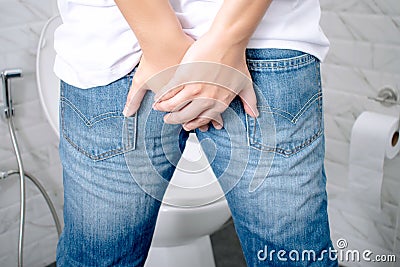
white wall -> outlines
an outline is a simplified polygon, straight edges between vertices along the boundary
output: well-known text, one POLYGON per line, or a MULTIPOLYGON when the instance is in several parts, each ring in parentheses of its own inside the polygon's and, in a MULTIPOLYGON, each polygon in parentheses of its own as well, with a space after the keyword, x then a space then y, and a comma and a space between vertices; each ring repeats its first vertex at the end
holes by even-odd
MULTIPOLYGON (((328 174, 328 187, 331 206, 329 210, 334 240, 344 236, 351 246, 371 248, 378 253, 389 253, 394 250, 400 256, 400 229, 395 226, 399 224, 400 182, 400 157, 385 162, 385 178, 383 188, 383 211, 374 211, 357 200, 357 196, 347 193, 347 202, 341 201, 341 194, 347 190, 348 153, 351 128, 358 115, 365 110, 377 111, 389 114, 400 114, 400 108, 385 108, 366 97, 376 95, 381 87, 388 84, 400 90, 400 2, 396 0, 321 0, 323 10, 322 25, 332 44, 332 48, 326 61, 323 65, 323 79, 325 98, 327 149, 326 165, 328 174)), ((46 120, 39 103, 34 74, 36 46, 41 28, 55 9, 55 0, 0 0, 0 69, 19 67, 24 69, 24 78, 13 81, 15 110, 15 118, 26 170, 34 174, 41 180, 56 203, 59 214, 61 213, 62 198, 61 173, 57 149, 57 140, 46 120)), ((55 256, 56 232, 49 212, 37 190, 28 185, 27 222, 25 249, 25 266, 43 266, 53 261, 55 256)), ((0 182, 0 266, 16 266, 19 198, 18 193, 18 181, 16 177, 0 182)), ((0 170, 16 169, 16 164, 3 116, 0 120, 0 170)))
MULTIPOLYGON (((369 96, 376 96, 381 87, 388 85, 400 90, 400 2, 396 0, 379 1, 373 0, 321 0, 323 12, 321 24, 331 42, 331 52, 322 67, 323 82, 325 97, 326 145, 327 143, 326 163, 330 204, 329 212, 333 239, 346 238, 349 244, 349 248, 370 249, 376 253, 397 254, 400 261, 400 231, 399 227, 400 179, 400 157, 385 161, 385 172, 382 192, 383 210, 375 210, 361 201, 366 195, 355 195, 348 190, 348 160, 351 129, 357 117, 364 111, 369 110, 399 116, 400 112, 399 106, 387 108, 367 98, 369 96)), ((359 265, 353 263, 347 265, 368 266, 365 262, 359 265)), ((383 266, 392 266, 388 264, 383 266)))
MULTIPOLYGON (((15 111, 15 123, 25 169, 39 179, 47 190, 56 206, 58 214, 62 216, 62 198, 61 171, 57 149, 58 141, 46 120, 40 106, 35 80, 35 57, 37 44, 41 29, 46 21, 55 11, 55 0, 0 0, 0 70, 8 68, 22 68, 24 77, 11 81, 15 111)), ((24 266, 44 266, 55 261, 55 249, 57 237, 56 230, 49 211, 41 195, 31 182, 27 180, 27 202, 26 225, 24 249, 24 266)), ((19 217, 19 186, 18 175, 0 181, 0 266, 8 267, 17 265, 17 248, 19 217)), ((0 119, 0 172, 6 170, 17 168, 16 161, 12 148, 5 119, 2 112, 0 119)), ((0 94, 0 102, 2 102, 2 94, 0 94)))

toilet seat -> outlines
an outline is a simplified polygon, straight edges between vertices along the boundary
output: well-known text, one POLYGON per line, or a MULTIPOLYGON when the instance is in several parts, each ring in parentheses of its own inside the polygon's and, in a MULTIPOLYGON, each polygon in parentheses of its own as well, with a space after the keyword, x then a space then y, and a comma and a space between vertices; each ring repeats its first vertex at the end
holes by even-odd
POLYGON ((165 205, 181 207, 198 207, 208 205, 220 201, 225 201, 224 194, 213 172, 205 154, 195 134, 191 132, 188 139, 186 142, 186 146, 181 158, 164 196, 163 201, 165 205))
POLYGON ((55 133, 59 136, 59 123, 58 119, 59 95, 59 79, 55 74, 53 70, 54 61, 56 56, 56 53, 54 49, 54 30, 62 23, 61 16, 55 16, 49 19, 43 28, 41 33, 37 50, 36 65, 36 80, 41 104, 47 119, 55 133))

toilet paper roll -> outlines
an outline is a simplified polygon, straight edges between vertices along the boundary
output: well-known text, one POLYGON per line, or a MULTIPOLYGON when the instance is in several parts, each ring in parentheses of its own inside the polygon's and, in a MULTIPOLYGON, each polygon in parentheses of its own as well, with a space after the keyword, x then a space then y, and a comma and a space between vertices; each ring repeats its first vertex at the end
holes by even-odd
POLYGON ((349 186, 352 194, 356 194, 356 198, 363 200, 367 204, 371 205, 379 209, 381 208, 381 191, 383 180, 383 169, 385 157, 391 159, 397 155, 400 149, 399 132, 399 118, 397 117, 380 114, 372 112, 363 112, 357 119, 352 129, 350 145, 349 170, 349 186))

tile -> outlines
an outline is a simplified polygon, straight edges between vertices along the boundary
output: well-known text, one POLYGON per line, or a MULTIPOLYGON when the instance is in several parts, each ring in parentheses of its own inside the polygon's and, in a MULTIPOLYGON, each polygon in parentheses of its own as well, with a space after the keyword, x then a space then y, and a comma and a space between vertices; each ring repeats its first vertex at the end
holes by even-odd
POLYGON ((381 9, 380 9, 375 1, 371 0, 365 0, 361 1, 355 0, 345 1, 325 0, 321 0, 320 2, 322 10, 327 10, 337 12, 346 12, 366 14, 377 14, 382 13, 381 9))
POLYGON ((385 159, 385 163, 384 167, 385 169, 385 173, 389 176, 393 177, 395 179, 399 182, 400 182, 399 170, 400 162, 400 154, 393 159, 389 160, 390 159, 385 159))
POLYGON ((349 153, 349 147, 350 147, 348 143, 337 141, 333 139, 326 139, 326 153, 325 157, 333 162, 344 165, 348 163, 349 153))
POLYGON ((37 48, 40 35, 44 22, 37 22, 30 24, 25 24, 17 26, 6 28, 0 28, 0 43, 3 45, 0 53, 5 54, 17 51, 17 52, 23 50, 30 52, 35 52, 37 48))
POLYGON ((397 17, 400 13, 400 6, 398 0, 387 0, 383 1, 375 0, 370 0, 370 1, 375 3, 379 8, 381 10, 382 14, 391 15, 397 15, 397 17))
MULTIPOLYGON (((15 209, 18 209, 19 201, 19 177, 17 173, 16 175, 10 176, 6 179, 0 182, 0 214, 5 214, 9 208, 14 209, 15 208, 11 206, 16 204, 15 209)), ((36 194, 38 194, 35 187, 27 181, 26 184, 26 192, 27 198, 36 194)), ((0 215, 0 221, 8 221, 0 215)), ((0 224, 0 229, 2 226, 0 224)), ((0 230, 0 235, 2 231, 0 230)))
POLYGON ((0 14, 0 24, 3 27, 11 27, 17 25, 23 25, 23 24, 46 20, 48 18, 53 14, 53 9, 50 4, 50 0, 40 0, 36 1, 32 0, 21 0, 17 1, 9 0, 3 0, 1 4, 2 8, 0 14))
POLYGON ((340 210, 331 209, 330 218, 332 227, 337 231, 338 228, 342 233, 344 238, 353 237, 359 240, 363 240, 363 244, 369 244, 380 248, 384 250, 392 250, 394 245, 394 227, 389 227, 379 221, 374 221, 369 218, 383 213, 376 212, 364 208, 361 211, 354 206, 354 208, 349 208, 348 205, 354 202, 344 201, 340 210), (360 213, 370 211, 370 213, 360 216, 360 213))
POLYGON ((52 144, 58 143, 58 139, 56 135, 53 131, 48 123, 42 123, 29 127, 25 128, 17 129, 17 137, 19 141, 21 148, 21 153, 25 153, 25 151, 34 150, 38 148, 52 144))
POLYGON ((363 68, 372 69, 373 65, 373 44, 368 42, 356 41, 345 40, 331 39, 331 46, 325 62, 331 64, 342 66, 356 67, 363 68))
POLYGON ((380 71, 397 74, 400 69, 400 46, 393 46, 376 44, 375 46, 374 44, 373 61, 373 68, 380 71))
POLYGON ((61 207, 62 207, 63 197, 63 192, 62 187, 59 186, 62 184, 62 170, 60 165, 54 165, 52 166, 47 168, 30 174, 32 175, 42 183, 50 197, 54 200, 53 202, 61 207))
MULTIPOLYGON (((49 264, 55 260, 55 253, 58 236, 54 233, 54 229, 49 229, 43 232, 37 227, 31 225, 27 225, 26 230, 25 236, 27 242, 24 242, 24 266, 40 267, 45 266, 49 264), (40 231, 43 235, 36 237, 34 242, 29 242, 30 236, 36 232, 36 231, 40 231)), ((18 229, 13 230, 9 232, 8 231, 7 236, 0 236, 0 263, 4 266, 15 266, 17 259, 17 251, 16 246, 18 238, 18 229), (13 245, 9 246, 11 242, 13 245)))
POLYGON ((373 69, 383 72, 398 74, 400 69, 400 46, 380 44, 375 44, 373 47, 373 54, 372 52, 373 60, 373 69))
MULTIPOLYGON (((363 240, 351 235, 347 235, 345 238, 347 245, 346 249, 338 249, 339 263, 345 266, 354 267, 352 266, 363 267, 368 266, 375 267, 377 266, 380 267, 392 266, 387 264, 389 263, 380 264, 376 262, 367 262, 362 260, 358 261, 352 260, 352 256, 347 256, 347 253, 352 253, 350 252, 356 250, 360 252, 360 257, 365 250, 369 250, 373 252, 373 256, 371 258, 378 254, 382 255, 386 255, 391 254, 391 251, 384 249, 373 244, 364 242, 363 240)), ((338 240, 344 237, 343 232, 333 232, 332 236, 334 243, 338 240)))
POLYGON ((389 44, 400 45, 400 30, 399 28, 390 17, 382 15, 371 15, 348 13, 340 13, 339 16, 343 23, 351 34, 354 40, 361 40, 370 42, 374 43, 385 44, 389 44))
POLYGON ((326 35, 327 35, 328 39, 337 38, 335 39, 348 40, 354 40, 352 32, 350 30, 343 19, 339 16, 339 14, 334 12, 328 11, 322 11, 320 25, 321 23, 321 27, 326 35))
POLYGON ((332 186, 333 185, 339 187, 340 187, 341 191, 343 191, 347 190, 348 186, 348 169, 346 165, 339 163, 333 161, 328 158, 326 158, 325 162, 325 166, 327 178, 327 183, 332 186))
POLYGON ((367 97, 358 95, 350 92, 350 85, 347 90, 339 90, 325 86, 324 91, 324 111, 326 115, 331 115, 336 122, 339 119, 353 123, 361 112, 365 110, 365 102, 368 101, 367 97))
POLYGON ((21 129, 27 127, 31 127, 40 124, 46 124, 47 120, 42 110, 41 105, 39 99, 38 99, 22 104, 15 104, 14 107, 14 124, 17 129, 21 129))
POLYGON ((22 50, 19 51, 11 52, 4 55, 4 61, 0 61, 0 69, 12 69, 17 68, 22 69, 25 74, 31 74, 35 73, 36 52, 34 51, 22 50))
MULTIPOLYGON (((399 192, 400 184, 400 180, 398 175, 393 178, 389 178, 389 176, 385 174, 382 187, 382 200, 393 205, 399 206, 400 204, 400 196, 399 192)), ((385 168, 385 172, 387 172, 386 170, 385 168)))
POLYGON ((353 125, 355 120, 347 118, 342 117, 338 115, 331 115, 327 113, 325 115, 325 123, 326 137, 332 139, 339 141, 346 142, 350 142, 351 133, 353 125))
POLYGON ((375 95, 375 90, 370 83, 365 72, 361 69, 356 67, 350 67, 340 66, 328 64, 324 64, 322 67, 323 84, 325 88, 328 88, 358 95, 375 95))

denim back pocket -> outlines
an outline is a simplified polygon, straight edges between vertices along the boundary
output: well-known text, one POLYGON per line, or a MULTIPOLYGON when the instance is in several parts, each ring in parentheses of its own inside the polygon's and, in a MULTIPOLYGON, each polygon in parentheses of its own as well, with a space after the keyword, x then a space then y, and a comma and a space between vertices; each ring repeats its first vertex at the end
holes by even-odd
POLYGON ((81 89, 62 82, 61 83, 60 112, 60 123, 61 137, 68 141, 77 150, 88 157, 93 160, 102 160, 135 149, 136 133, 136 116, 125 118, 122 113, 129 87, 129 78, 127 77, 106 86, 101 86, 88 89, 81 89), (124 131, 130 133, 123 138, 123 131, 122 127, 130 127, 124 131))
POLYGON ((273 152, 286 156, 294 154, 309 145, 323 133, 322 106, 322 94, 320 76, 319 61, 315 57, 298 51, 288 50, 275 50, 287 57, 272 59, 260 59, 248 58, 248 66, 254 82, 258 96, 258 108, 260 112, 259 120, 247 116, 248 131, 250 146, 263 151, 273 152), (275 143, 269 142, 273 138, 266 138, 262 136, 263 128, 266 133, 266 128, 271 126, 264 123, 259 123, 263 117, 271 116, 271 112, 274 121, 275 131, 275 143))

